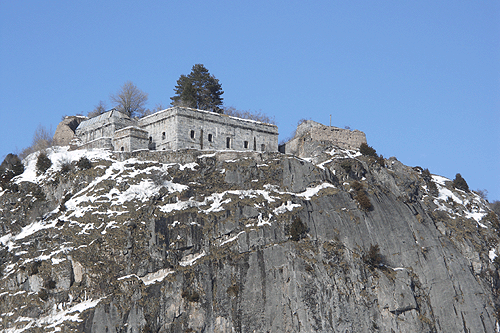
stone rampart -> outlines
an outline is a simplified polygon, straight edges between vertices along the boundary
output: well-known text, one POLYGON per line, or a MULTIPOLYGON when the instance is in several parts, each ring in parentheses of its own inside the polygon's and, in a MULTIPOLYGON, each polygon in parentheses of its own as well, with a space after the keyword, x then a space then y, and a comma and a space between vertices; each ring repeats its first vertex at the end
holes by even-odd
POLYGON ((290 154, 296 155, 300 157, 307 155, 307 149, 313 145, 322 145, 320 146, 332 145, 347 149, 359 149, 360 143, 367 143, 365 133, 361 131, 357 130, 352 131, 348 129, 343 129, 336 127, 323 125, 314 121, 308 120, 300 124, 297 128, 295 136, 285 144, 284 152, 290 154))

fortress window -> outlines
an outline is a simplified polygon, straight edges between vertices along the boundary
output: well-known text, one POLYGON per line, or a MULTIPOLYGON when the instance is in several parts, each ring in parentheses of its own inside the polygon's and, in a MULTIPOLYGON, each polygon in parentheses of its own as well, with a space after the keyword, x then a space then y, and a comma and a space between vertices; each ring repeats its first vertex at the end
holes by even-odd
POLYGON ((124 147, 121 147, 121 151, 123 152, 124 151, 124 147))
POLYGON ((162 134, 162 138, 164 141, 166 137, 166 133, 164 131, 162 134))
POLYGON ((261 151, 265 151, 265 144, 262 144, 261 147, 261 151))
POLYGON ((230 137, 227 137, 226 140, 226 148, 228 148, 229 149, 231 144, 231 140, 230 137))
POLYGON ((248 141, 244 141, 244 148, 247 149, 248 147, 248 141))
POLYGON ((213 142, 213 135, 212 134, 208 134, 208 140, 209 142, 213 142))
POLYGON ((149 142, 152 143, 152 136, 149 137, 149 142))
POLYGON ((196 131, 192 130, 191 129, 190 134, 191 139, 194 139, 195 137, 195 132, 196 131))

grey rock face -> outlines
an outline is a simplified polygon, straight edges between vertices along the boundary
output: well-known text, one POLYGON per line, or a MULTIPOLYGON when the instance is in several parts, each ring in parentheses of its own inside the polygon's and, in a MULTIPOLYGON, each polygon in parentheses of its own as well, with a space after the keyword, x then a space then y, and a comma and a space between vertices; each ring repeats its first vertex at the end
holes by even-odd
MULTIPOLYGON (((472 332, 495 332, 498 297, 498 269, 492 259, 498 244, 498 219, 477 195, 454 189, 449 181, 441 177, 424 175, 421 169, 408 167, 393 159, 381 161, 360 156, 354 152, 331 147, 309 157, 312 162, 277 153, 202 153, 197 151, 121 153, 118 161, 108 153, 93 153, 91 170, 74 170, 64 176, 53 170, 33 178, 17 177, 18 191, 12 186, 0 192, 1 243, 0 328, 8 332, 22 330, 40 332, 56 328, 64 332, 472 332), (369 199, 370 208, 362 203, 360 191, 369 199), (432 185, 437 187, 438 195, 432 195, 432 185)), ((78 152, 55 151, 51 158, 64 154, 76 161, 78 152)), ((31 161, 25 161, 28 175, 31 161)))

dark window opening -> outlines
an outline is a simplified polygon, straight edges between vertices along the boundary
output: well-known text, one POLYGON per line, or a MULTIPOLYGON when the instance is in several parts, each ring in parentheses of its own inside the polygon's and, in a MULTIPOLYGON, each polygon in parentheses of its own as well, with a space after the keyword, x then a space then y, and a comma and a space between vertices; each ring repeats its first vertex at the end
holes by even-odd
POLYGON ((166 137, 166 133, 164 131, 162 134, 162 138, 164 141, 166 137))
POLYGON ((194 139, 195 137, 195 131, 193 130, 191 130, 190 135, 191 139, 194 139))
POLYGON ((209 142, 213 142, 213 135, 212 134, 208 134, 208 140, 209 142))
POLYGON ((124 151, 124 147, 121 147, 121 151, 124 151))
POLYGON ((230 148, 231 141, 230 137, 227 137, 226 140, 226 148, 230 149, 228 148, 230 148))
POLYGON ((261 147, 261 151, 265 151, 265 144, 262 144, 261 147))
POLYGON ((152 143, 152 136, 149 137, 149 142, 152 143))
POLYGON ((248 147, 248 141, 244 141, 244 148, 247 149, 248 147))

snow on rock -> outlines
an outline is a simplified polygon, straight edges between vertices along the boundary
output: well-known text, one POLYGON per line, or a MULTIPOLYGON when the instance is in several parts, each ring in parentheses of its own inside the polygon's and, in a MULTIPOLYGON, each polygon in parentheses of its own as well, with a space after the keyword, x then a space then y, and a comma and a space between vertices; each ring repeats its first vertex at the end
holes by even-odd
POLYGON ((454 218, 458 216, 463 216, 469 219, 474 219, 480 227, 486 228, 488 227, 481 222, 482 218, 487 215, 487 211, 485 208, 485 204, 480 197, 480 196, 474 193, 467 193, 461 190, 446 188, 446 182, 451 182, 447 178, 435 175, 431 175, 438 189, 438 196, 433 201, 436 205, 438 210, 446 211, 451 216, 454 218), (457 204, 460 209, 459 210, 456 206, 457 204))
POLYGON ((143 277, 139 278, 145 285, 149 285, 157 282, 161 282, 165 277, 175 272, 175 271, 168 268, 164 268, 166 269, 161 269, 155 272, 151 273, 148 274, 143 277))
POLYGON ((30 331, 35 328, 43 328, 47 331, 61 331, 61 327, 57 327, 66 321, 81 322, 80 314, 86 310, 94 307, 99 303, 102 298, 95 300, 89 299, 75 305, 64 303, 54 304, 52 312, 47 316, 36 319, 28 317, 18 317, 16 322, 28 322, 23 328, 9 328, 4 332, 9 333, 31 332, 30 331))
POLYGON ((179 265, 184 267, 193 265, 196 261, 206 255, 205 251, 204 250, 200 253, 196 254, 190 254, 184 257, 179 263, 179 265))
POLYGON ((497 256, 496 251, 495 247, 494 249, 493 247, 489 252, 489 257, 492 262, 494 261, 497 256))
POLYGON ((303 197, 304 199, 309 200, 314 196, 318 194, 321 190, 328 188, 335 188, 335 186, 329 183, 326 183, 326 182, 311 188, 308 188, 303 192, 295 194, 295 195, 299 197, 303 197))
POLYGON ((284 203, 280 206, 279 207, 274 209, 274 214, 279 215, 277 214, 282 214, 288 211, 293 211, 293 209, 300 207, 302 206, 299 204, 293 204, 289 199, 286 203, 286 204, 284 203))

